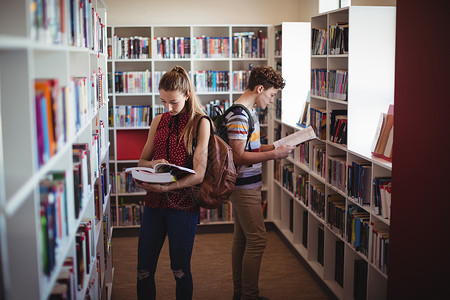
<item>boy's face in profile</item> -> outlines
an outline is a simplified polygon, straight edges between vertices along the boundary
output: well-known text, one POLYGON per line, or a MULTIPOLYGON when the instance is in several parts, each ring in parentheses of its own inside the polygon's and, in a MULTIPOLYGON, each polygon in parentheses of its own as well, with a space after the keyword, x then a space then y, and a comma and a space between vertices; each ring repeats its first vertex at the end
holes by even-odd
POLYGON ((255 105, 260 108, 263 109, 264 109, 270 105, 271 104, 272 104, 277 94, 278 90, 278 89, 272 87, 268 89, 264 89, 263 87, 263 91, 256 97, 255 105))

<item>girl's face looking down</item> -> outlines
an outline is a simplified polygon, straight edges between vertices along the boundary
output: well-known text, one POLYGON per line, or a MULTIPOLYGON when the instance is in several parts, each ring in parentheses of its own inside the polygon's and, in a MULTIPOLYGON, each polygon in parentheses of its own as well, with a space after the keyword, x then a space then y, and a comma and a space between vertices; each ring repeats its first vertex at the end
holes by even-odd
POLYGON ((186 101, 189 98, 183 94, 177 91, 168 91, 160 89, 159 91, 160 93, 161 102, 165 109, 173 116, 178 114, 183 111, 184 111, 185 107, 186 101))

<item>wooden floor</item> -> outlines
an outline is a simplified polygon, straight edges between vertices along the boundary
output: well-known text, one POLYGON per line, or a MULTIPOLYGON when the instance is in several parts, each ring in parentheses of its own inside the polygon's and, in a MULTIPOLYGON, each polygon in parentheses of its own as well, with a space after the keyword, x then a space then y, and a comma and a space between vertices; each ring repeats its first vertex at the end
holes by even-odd
MULTIPOLYGON (((259 282, 260 294, 273 300, 313 299, 318 300, 336 299, 323 285, 290 250, 275 231, 268 231, 268 243, 264 253, 259 282)), ((194 281, 194 294, 193 299, 202 300, 211 300, 232 299, 233 294, 231 260, 232 233, 197 233, 194 245, 192 261, 192 273, 194 281)), ((137 237, 114 237, 112 241, 114 273, 112 300, 119 300, 136 299, 137 237)), ((168 241, 166 240, 160 256, 156 275, 157 299, 167 300, 175 299, 175 281, 171 271, 168 250, 168 241)))

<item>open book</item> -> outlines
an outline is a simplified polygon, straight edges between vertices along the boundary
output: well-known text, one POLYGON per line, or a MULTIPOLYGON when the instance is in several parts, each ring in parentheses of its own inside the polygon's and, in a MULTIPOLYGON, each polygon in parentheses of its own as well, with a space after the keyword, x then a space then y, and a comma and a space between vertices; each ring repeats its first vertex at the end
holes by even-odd
POLYGON ((176 181, 179 178, 185 175, 190 174, 195 174, 194 170, 188 168, 166 163, 157 163, 153 168, 145 167, 135 167, 127 168, 124 172, 130 172, 135 180, 153 183, 168 183, 176 181))
POLYGON ((287 145, 296 146, 302 143, 313 139, 316 138, 316 134, 315 134, 313 129, 310 125, 306 128, 298 131, 285 137, 278 140, 273 143, 274 147, 277 148, 282 145, 287 145))

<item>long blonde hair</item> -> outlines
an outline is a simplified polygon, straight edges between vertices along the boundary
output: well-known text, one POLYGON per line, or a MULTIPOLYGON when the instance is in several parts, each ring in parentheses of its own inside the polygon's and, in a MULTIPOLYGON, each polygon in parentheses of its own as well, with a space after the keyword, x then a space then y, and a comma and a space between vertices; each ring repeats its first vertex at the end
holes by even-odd
POLYGON ((198 115, 204 115, 204 112, 200 104, 199 98, 196 94, 188 73, 182 66, 176 66, 171 70, 163 75, 159 83, 159 90, 180 92, 188 98, 185 105, 186 110, 188 113, 188 121, 185 127, 179 135, 183 137, 185 146, 189 154, 193 155, 193 148, 192 150, 194 135, 194 127, 195 117, 198 115))

